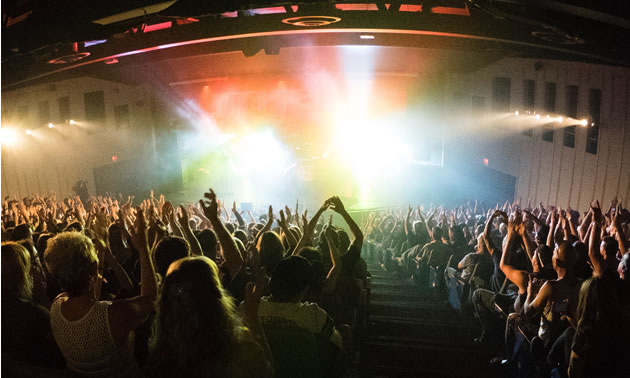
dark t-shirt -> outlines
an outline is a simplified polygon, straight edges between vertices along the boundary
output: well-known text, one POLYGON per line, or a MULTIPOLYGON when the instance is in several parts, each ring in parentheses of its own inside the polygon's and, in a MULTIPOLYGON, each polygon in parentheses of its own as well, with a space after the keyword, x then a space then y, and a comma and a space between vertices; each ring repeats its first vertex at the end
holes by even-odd
POLYGON ((479 265, 475 274, 477 278, 478 277, 487 282, 490 278, 493 272, 493 262, 489 255, 474 252, 466 255, 459 263, 462 267, 462 273, 461 277, 463 280, 467 280, 473 272, 475 265, 479 263, 479 265))
POLYGON ((65 367, 65 362, 52 334, 49 310, 42 306, 31 302, 26 302, 13 298, 9 299, 3 298, 1 314, 2 334, 2 353, 8 355, 15 360, 36 366, 61 368, 65 367))

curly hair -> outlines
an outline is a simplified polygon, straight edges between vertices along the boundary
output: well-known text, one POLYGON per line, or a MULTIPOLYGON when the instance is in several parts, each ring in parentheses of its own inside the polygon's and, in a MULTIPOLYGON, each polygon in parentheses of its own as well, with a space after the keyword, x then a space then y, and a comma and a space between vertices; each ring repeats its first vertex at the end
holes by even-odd
POLYGON ((198 376, 200 371, 204 369, 219 371, 236 342, 241 323, 232 299, 221 284, 217 265, 206 256, 181 258, 172 264, 165 278, 158 302, 157 313, 154 320, 151 346, 153 351, 150 365, 157 376, 198 376))
POLYGON ((59 234, 53 238, 48 240, 47 246, 44 256, 46 266, 51 275, 56 279, 62 288, 70 295, 78 295, 89 287, 90 278, 94 273, 94 267, 98 262, 98 258, 92 241, 86 236, 78 232, 64 232, 59 234))

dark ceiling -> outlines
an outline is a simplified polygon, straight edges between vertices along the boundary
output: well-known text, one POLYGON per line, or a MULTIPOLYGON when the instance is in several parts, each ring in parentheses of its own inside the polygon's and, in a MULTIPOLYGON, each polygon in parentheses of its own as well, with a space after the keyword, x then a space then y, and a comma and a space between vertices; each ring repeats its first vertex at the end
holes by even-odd
POLYGON ((147 72, 169 84, 223 75, 277 73, 308 69, 314 55, 316 63, 324 66, 333 46, 360 45, 386 46, 390 59, 381 63, 380 71, 410 73, 438 69, 457 71, 471 70, 505 56, 571 60, 623 66, 630 66, 630 50, 626 48, 630 37, 629 13, 624 1, 502 1, 469 0, 393 1, 316 1, 289 3, 267 2, 253 6, 242 1, 175 1, 143 0, 96 2, 75 0, 40 2, 20 0, 11 2, 3 1, 2 58, 2 86, 4 90, 40 82, 87 75, 128 82, 140 80, 138 73, 147 72), (107 41, 89 46, 95 40, 107 41))

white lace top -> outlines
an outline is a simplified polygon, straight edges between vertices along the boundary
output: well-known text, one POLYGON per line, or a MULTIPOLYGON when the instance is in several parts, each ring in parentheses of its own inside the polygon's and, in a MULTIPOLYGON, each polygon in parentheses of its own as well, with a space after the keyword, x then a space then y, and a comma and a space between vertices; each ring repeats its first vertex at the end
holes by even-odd
POLYGON ((89 377, 141 377, 142 373, 133 355, 133 334, 130 334, 129 341, 125 347, 118 349, 110 331, 108 309, 112 302, 104 301, 96 302, 88 312, 80 319, 76 321, 69 321, 62 316, 61 309, 61 304, 67 299, 63 297, 56 300, 51 307, 50 316, 53 335, 67 363, 69 370, 78 375, 89 377))

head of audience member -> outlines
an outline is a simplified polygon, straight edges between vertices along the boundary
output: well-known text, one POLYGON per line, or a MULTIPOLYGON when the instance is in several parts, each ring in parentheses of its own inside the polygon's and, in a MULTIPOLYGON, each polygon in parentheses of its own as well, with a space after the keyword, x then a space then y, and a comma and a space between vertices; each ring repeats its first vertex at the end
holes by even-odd
POLYGON ((271 277, 269 285, 272 300, 276 302, 289 303, 297 303, 302 302, 312 280, 313 273, 311 264, 307 259, 301 256, 291 256, 279 262, 271 277))
POLYGON ((214 231, 210 229, 204 229, 198 233, 197 238, 200 244, 202 251, 204 255, 212 260, 216 260, 216 258, 218 243, 217 237, 214 231))
POLYGON ((108 230, 108 239, 111 251, 113 255, 121 265, 131 256, 126 245, 127 241, 123 241, 123 233, 119 223, 113 223, 108 230))
POLYGON ((603 258, 608 261, 615 261, 616 259, 617 253, 619 249, 619 245, 617 241, 613 237, 607 236, 602 239, 600 247, 600 252, 603 258))
POLYGON ((38 256, 40 260, 40 263, 44 264, 43 257, 43 252, 46 250, 47 246, 48 240, 55 236, 51 233, 44 233, 39 236, 39 237, 37 241, 37 249, 40 253, 39 252, 38 256))
POLYGON ((29 301, 32 299, 33 287, 33 281, 30 273, 31 265, 31 260, 29 252, 20 244, 13 242, 4 242, 1 246, 1 274, 2 300, 11 299, 18 299, 24 301, 29 301))
POLYGON ((487 248, 484 239, 483 233, 482 235, 477 236, 477 239, 476 252, 481 254, 489 252, 487 250, 487 248))
POLYGON ((441 241, 443 235, 443 231, 442 230, 439 226, 433 226, 432 231, 432 240, 437 241, 441 241))
POLYGON ((11 233, 11 240, 16 241, 27 239, 32 240, 32 231, 30 225, 26 223, 22 223, 14 227, 11 233))
POLYGON ((545 226, 539 229, 535 234, 535 241, 538 246, 541 246, 546 244, 547 238, 549 231, 549 227, 545 226))
MULTIPOLYGON (((191 374, 202 366, 216 366, 218 362, 225 361, 225 357, 231 350, 236 338, 236 329, 241 325, 233 301, 221 284, 218 267, 214 261, 204 256, 181 258, 171 264, 166 273, 157 306, 152 343, 157 372, 178 372, 174 375, 191 374)), ((175 374, 162 374, 167 377, 175 374)))
POLYGON ((424 241, 428 240, 429 238, 425 222, 419 221, 418 221, 414 223, 413 227, 415 235, 421 240, 424 241))
POLYGON ((236 229, 233 234, 234 237, 240 240, 243 244, 244 245, 246 245, 248 241, 247 233, 244 231, 240 229, 236 229))
POLYGON ((232 233, 234 232, 236 228, 234 224, 230 222, 225 222, 224 224, 229 233, 233 234, 232 233))
POLYGON ((351 242, 349 237, 346 231, 342 229, 337 229, 336 232, 339 241, 338 245, 339 253, 342 254, 346 253, 349 247, 351 242))
POLYGON ((592 270, 589 264, 590 259, 588 255, 588 246, 584 243, 580 241, 573 242, 573 244, 576 254, 575 270, 579 277, 584 279, 589 278, 592 274, 592 270))
POLYGON ((60 285, 63 290, 72 296, 78 296, 88 294, 97 278, 98 258, 92 241, 86 236, 77 232, 63 232, 53 238, 49 239, 44 256, 45 263, 48 270, 52 276, 60 285))
POLYGON ((66 226, 64 229, 65 232, 74 232, 72 231, 81 232, 83 231, 83 226, 78 221, 74 221, 66 226))
POLYGON ((459 225, 453 225, 453 226, 449 228, 449 237, 450 241, 457 245, 462 245, 466 244, 465 236, 461 226, 459 225))
POLYGON ((154 252, 154 259, 156 267, 156 271, 164 278, 171 263, 182 258, 190 256, 190 244, 183 238, 175 236, 167 236, 160 240, 157 245, 154 252))
POLYGON ((326 277, 326 272, 324 268, 324 261, 323 257, 318 248, 310 247, 305 247, 299 252, 299 256, 301 256, 308 260, 311 265, 312 275, 313 280, 312 284, 316 284, 322 280, 326 277))
POLYGON ((537 252, 540 258, 540 260, 543 266, 540 268, 545 269, 552 269, 553 267, 553 262, 552 264, 553 256, 553 252, 554 252, 549 246, 545 245, 539 245, 541 246, 537 247, 537 252))
POLYGON ((257 248, 260 254, 261 262, 262 266, 264 266, 268 274, 272 273, 278 264, 284 257, 285 250, 280 238, 277 233, 271 231, 267 231, 260 237, 257 248))
POLYGON ((567 241, 563 241, 554 249, 552 259, 552 263, 554 268, 560 277, 561 272, 567 273, 572 272, 575 264, 576 258, 576 253, 574 247, 567 241))

